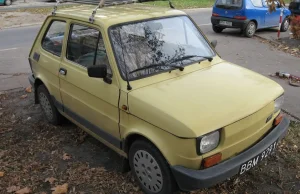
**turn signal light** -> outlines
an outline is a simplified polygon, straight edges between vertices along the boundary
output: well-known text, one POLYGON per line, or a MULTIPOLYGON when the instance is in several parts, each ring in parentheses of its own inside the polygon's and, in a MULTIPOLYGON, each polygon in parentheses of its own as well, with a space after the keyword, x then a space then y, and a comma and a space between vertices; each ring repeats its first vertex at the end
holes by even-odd
POLYGON ((214 13, 212 13, 212 16, 218 17, 219 15, 220 14, 214 13))
POLYGON ((281 122, 283 118, 283 114, 280 113, 274 120, 273 125, 276 126, 281 122))
POLYGON ((246 20, 248 18, 245 16, 234 16, 235 19, 240 20, 246 20))
POLYGON ((206 168, 210 167, 220 162, 222 157, 222 154, 220 153, 218 153, 214 155, 207 158, 203 159, 203 166, 206 168))

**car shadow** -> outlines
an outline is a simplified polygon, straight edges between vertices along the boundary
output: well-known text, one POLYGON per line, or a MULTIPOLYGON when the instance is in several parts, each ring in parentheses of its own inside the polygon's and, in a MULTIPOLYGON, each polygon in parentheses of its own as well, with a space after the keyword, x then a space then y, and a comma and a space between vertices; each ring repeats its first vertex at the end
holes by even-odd
MULTIPOLYGON (((220 35, 224 35, 234 37, 242 37, 246 38, 243 33, 242 33, 240 29, 236 29, 226 28, 228 29, 224 29, 220 35)), ((274 34, 275 36, 278 31, 277 28, 269 28, 267 29, 260 29, 256 31, 256 34, 261 34, 272 35, 274 34)), ((282 31, 281 33, 283 33, 282 31)))

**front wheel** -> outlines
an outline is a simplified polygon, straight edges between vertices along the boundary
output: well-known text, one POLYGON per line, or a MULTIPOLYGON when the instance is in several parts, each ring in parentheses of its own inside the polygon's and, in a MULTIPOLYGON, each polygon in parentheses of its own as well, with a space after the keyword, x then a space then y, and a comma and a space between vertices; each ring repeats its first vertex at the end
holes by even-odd
POLYGON ((6 6, 10 6, 12 4, 12 0, 6 0, 5 3, 6 6))
POLYGON ((131 170, 143 191, 147 194, 167 194, 172 193, 176 191, 176 183, 174 179, 168 164, 165 159, 156 147, 152 144, 144 140, 136 140, 131 146, 129 152, 129 162, 131 170))
POLYGON ((289 20, 286 18, 285 18, 282 23, 281 26, 280 31, 282 32, 286 32, 289 28, 289 20))
POLYGON ((225 29, 214 25, 212 27, 214 32, 219 33, 220 33, 225 29))
POLYGON ((244 31, 244 34, 245 36, 250 38, 253 37, 254 33, 255 34, 257 26, 256 26, 255 22, 251 21, 250 21, 244 31))

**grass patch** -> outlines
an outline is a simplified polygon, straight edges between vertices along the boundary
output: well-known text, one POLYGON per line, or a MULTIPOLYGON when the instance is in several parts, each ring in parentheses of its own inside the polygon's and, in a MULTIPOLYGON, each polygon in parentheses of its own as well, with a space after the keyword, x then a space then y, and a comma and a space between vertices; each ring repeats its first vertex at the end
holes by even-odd
MULTIPOLYGON (((201 8, 210 7, 214 4, 215 0, 171 0, 172 3, 176 9, 184 9, 197 8, 201 8)), ((169 7, 168 1, 156 1, 152 2, 145 2, 145 4, 149 4, 157 6, 165 7, 169 7)))

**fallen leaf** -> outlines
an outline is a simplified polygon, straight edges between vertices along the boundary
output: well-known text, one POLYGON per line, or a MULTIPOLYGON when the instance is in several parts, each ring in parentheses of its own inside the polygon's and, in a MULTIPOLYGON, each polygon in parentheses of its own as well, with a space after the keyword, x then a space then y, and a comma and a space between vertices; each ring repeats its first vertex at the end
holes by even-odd
POLYGON ((67 160, 71 159, 71 156, 69 154, 65 153, 63 155, 63 160, 67 160))
POLYGON ((10 193, 14 192, 20 189, 20 186, 11 186, 7 188, 7 192, 10 193))
POLYGON ((296 145, 294 145, 293 148, 293 150, 297 151, 298 150, 298 146, 296 145))
POLYGON ((56 187, 51 189, 52 190, 53 190, 52 194, 63 194, 67 193, 68 189, 68 184, 66 183, 62 185, 57 185, 56 187))
POLYGON ((25 90, 27 93, 31 93, 32 91, 32 86, 30 86, 25 89, 25 90))
POLYGON ((56 179, 52 177, 51 178, 47 178, 46 177, 45 182, 50 182, 48 183, 52 184, 58 179, 56 179))
POLYGON ((25 94, 20 97, 22 99, 23 99, 27 98, 27 94, 25 94))
POLYGON ((3 177, 4 176, 4 172, 1 172, 0 170, 0 177, 3 177))
POLYGON ((31 189, 30 189, 27 187, 24 188, 17 191, 16 190, 16 194, 27 194, 31 193, 31 189))
POLYGON ((0 157, 1 159, 4 155, 6 151, 0 151, 0 157))

